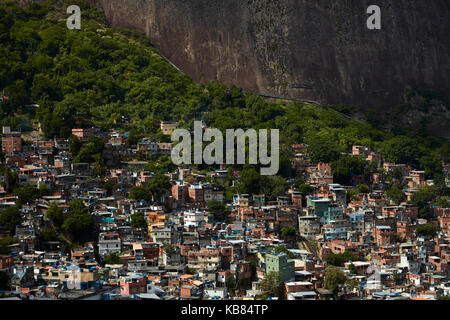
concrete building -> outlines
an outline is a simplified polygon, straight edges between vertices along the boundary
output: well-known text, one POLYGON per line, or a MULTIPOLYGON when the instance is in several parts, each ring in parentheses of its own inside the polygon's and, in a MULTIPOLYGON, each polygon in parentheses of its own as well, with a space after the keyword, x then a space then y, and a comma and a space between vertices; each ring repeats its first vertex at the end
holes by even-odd
POLYGON ((293 260, 290 260, 287 254, 281 253, 283 254, 266 254, 265 260, 266 270, 266 274, 273 272, 278 272, 281 281, 286 282, 295 280, 295 264, 293 260))
POLYGON ((309 238, 313 238, 320 234, 321 229, 320 226, 320 218, 317 216, 299 216, 298 218, 299 228, 299 232, 302 237, 309 238))
POLYGON ((330 199, 326 198, 312 197, 308 197, 307 200, 307 204, 308 206, 313 208, 315 215, 321 217, 328 211, 328 207, 331 203, 330 199))
POLYGON ((8 156, 8 155, 12 155, 16 153, 20 153, 22 150, 22 141, 20 132, 11 132, 10 127, 3 127, 2 144, 2 149, 4 153, 8 156))
POLYGON ((114 252, 116 253, 120 253, 121 251, 121 241, 118 233, 101 233, 99 236, 99 240, 98 244, 99 250, 99 255, 103 258, 110 254, 114 252))
POLYGON ((190 211, 185 211, 183 215, 184 225, 185 228, 189 229, 193 228, 199 230, 204 230, 205 228, 206 220, 206 216, 204 211, 198 210, 188 210, 190 211))
POLYGON ((166 121, 162 121, 160 124, 160 126, 161 130, 164 135, 171 135, 178 127, 178 126, 177 122, 166 121))

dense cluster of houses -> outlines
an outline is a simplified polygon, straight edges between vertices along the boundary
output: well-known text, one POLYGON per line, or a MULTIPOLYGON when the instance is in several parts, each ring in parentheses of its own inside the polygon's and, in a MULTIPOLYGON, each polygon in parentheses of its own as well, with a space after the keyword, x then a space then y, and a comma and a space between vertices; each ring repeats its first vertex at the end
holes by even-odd
MULTIPOLYGON (((12 236, 18 241, 8 246, 8 253, 0 255, 0 269, 11 276, 11 292, 23 298, 32 299, 242 299, 270 298, 262 283, 269 272, 277 272, 284 285, 286 299, 294 300, 335 298, 325 281, 328 255, 349 252, 357 257, 357 261, 347 261, 340 269, 357 284, 340 292, 346 299, 436 299, 441 296, 450 296, 450 208, 433 207, 433 217, 427 221, 418 217, 418 208, 406 203, 392 205, 382 192, 385 175, 396 168, 400 170, 408 186, 405 191, 408 199, 421 187, 434 182, 425 180, 425 173, 401 164, 383 163, 380 155, 362 146, 353 146, 353 155, 362 155, 369 161, 378 161, 385 173, 375 173, 369 182, 362 177, 352 177, 358 182, 370 184, 374 191, 360 194, 357 201, 347 202, 347 187, 334 183, 330 165, 325 163, 309 163, 306 144, 293 145, 292 165, 314 190, 311 195, 304 195, 293 187, 284 195, 270 202, 262 194, 236 194, 227 202, 224 188, 217 187, 231 175, 225 168, 202 174, 190 167, 180 167, 168 174, 172 185, 159 204, 128 199, 129 190, 135 186, 145 186, 153 177, 153 173, 144 169, 146 161, 123 162, 121 167, 109 170, 104 178, 121 186, 112 195, 102 188, 101 180, 92 178, 92 168, 88 163, 73 163, 68 140, 57 138, 50 140, 40 139, 24 144, 20 133, 4 127, 2 137, 5 166, 18 173, 20 185, 46 186, 51 193, 19 208, 23 220, 13 235, 1 228, 1 236, 12 236), (46 212, 52 202, 67 211, 71 199, 80 199, 87 206, 100 233, 96 239, 67 250, 59 241, 44 241, 40 235, 42 229, 50 224, 46 212), (224 203, 230 212, 229 222, 217 222, 205 205, 213 200, 224 203), (432 222, 440 229, 434 238, 416 236, 417 226, 432 222), (133 229, 129 217, 137 212, 144 214, 147 229, 133 229), (116 253, 119 259, 115 264, 104 263, 104 259, 116 253), (296 237, 283 237, 283 230, 295 229, 296 237), (287 250, 275 250, 283 245, 287 250)), ((139 152, 155 155, 170 154, 172 144, 143 139, 134 147, 128 145, 126 132, 101 132, 95 129, 75 129, 71 132, 84 141, 93 135, 104 138, 105 143, 104 158, 111 159, 124 157, 133 158, 139 152)), ((17 205, 18 198, 2 190, 0 194, 0 210, 17 205)), ((177 127, 176 123, 163 122, 160 127, 163 134, 171 134, 177 127)), ((239 171, 232 171, 233 180, 239 181, 239 171)))

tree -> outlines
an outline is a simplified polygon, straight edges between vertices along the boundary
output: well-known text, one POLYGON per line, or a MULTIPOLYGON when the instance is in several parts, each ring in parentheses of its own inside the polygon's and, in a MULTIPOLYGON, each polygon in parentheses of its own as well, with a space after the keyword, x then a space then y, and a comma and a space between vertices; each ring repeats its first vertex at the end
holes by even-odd
POLYGON ((164 247, 164 251, 167 252, 175 252, 176 250, 174 246, 172 245, 168 245, 164 247))
POLYGON ((58 235, 54 228, 48 227, 46 228, 42 228, 41 233, 41 237, 46 241, 57 241, 58 239, 58 235))
POLYGON ((401 169, 397 167, 395 167, 392 171, 388 173, 388 180, 392 181, 395 180, 401 180, 403 177, 403 173, 401 169))
POLYGON ((393 276, 394 281, 396 285, 401 285, 402 281, 402 277, 401 274, 400 274, 396 271, 394 271, 393 276))
POLYGON ((385 161, 396 163, 403 163, 410 164, 416 162, 420 156, 420 152, 417 145, 417 141, 415 139, 405 136, 397 136, 382 143, 382 154, 385 161))
POLYGON ((103 141, 100 137, 92 136, 88 138, 88 142, 83 145, 76 156, 74 157, 74 161, 77 162, 86 163, 103 162, 103 158, 101 156, 105 145, 103 141))
POLYGON ((216 200, 212 200, 207 203, 207 208, 208 212, 212 214, 214 217, 215 221, 222 222, 227 222, 229 219, 230 210, 221 202, 216 200))
POLYGON ((24 105, 29 102, 30 96, 28 92, 27 91, 27 85, 25 81, 23 80, 17 80, 12 84, 6 87, 5 88, 5 92, 7 93, 8 97, 8 104, 9 104, 15 108, 17 108, 24 105))
POLYGON ((69 145, 70 151, 74 157, 76 157, 80 151, 83 145, 82 141, 76 136, 72 134, 69 138, 69 145))
POLYGON ((102 186, 106 191, 108 196, 110 196, 116 191, 119 186, 118 184, 113 182, 114 181, 109 180, 102 182, 102 186))
POLYGON ((274 252, 277 254, 284 253, 288 255, 290 259, 295 259, 295 255, 284 246, 280 245, 282 246, 279 246, 275 247, 274 252))
POLYGON ((443 197, 439 197, 433 204, 435 206, 437 206, 443 208, 450 208, 450 203, 447 198, 443 197))
POLYGON ((139 201, 143 200, 146 201, 151 201, 151 196, 150 192, 147 188, 139 186, 134 186, 136 187, 132 187, 129 193, 129 198, 132 199, 139 201))
POLYGON ((314 191, 314 189, 311 185, 307 184, 302 184, 297 187, 300 193, 304 196, 306 196, 310 194, 314 191))
POLYGON ((304 178, 300 176, 296 176, 293 183, 296 188, 298 188, 302 185, 306 183, 305 179, 304 178))
POLYGON ((70 203, 70 215, 63 221, 62 229, 75 240, 79 241, 87 237, 91 233, 93 225, 92 217, 87 207, 83 204, 81 200, 72 200, 70 203))
POLYGON ((260 193, 265 195, 265 196, 268 201, 272 201, 276 200, 278 196, 284 196, 289 187, 286 181, 283 177, 275 175, 277 176, 260 176, 260 193))
POLYGON ((288 227, 282 227, 281 230, 280 236, 282 240, 291 240, 296 238, 297 232, 295 228, 291 226, 286 226, 288 227))
POLYGON ((353 261, 357 261, 357 258, 351 253, 347 251, 346 252, 337 254, 331 253, 327 255, 325 259, 328 265, 338 266, 339 267, 343 266, 345 262, 353 261))
POLYGON ((9 231, 13 234, 15 233, 16 225, 19 225, 21 222, 21 217, 19 211, 17 207, 9 207, 5 209, 0 213, 0 225, 7 227, 9 231))
POLYGON ((416 235, 419 236, 433 237, 436 235, 437 229, 431 224, 425 224, 417 227, 416 231, 416 235))
POLYGON ((140 134, 135 130, 130 130, 130 132, 127 138, 128 142, 131 146, 136 145, 143 136, 140 134))
POLYGON ((347 279, 343 271, 339 268, 335 266, 329 266, 326 271, 326 285, 329 290, 333 292, 335 299, 339 298, 338 297, 339 290, 342 285, 346 284, 347 280, 347 279))
POLYGON ((314 163, 328 163, 337 159, 338 159, 341 148, 339 144, 335 140, 335 138, 327 135, 320 136, 316 135, 318 136, 307 138, 308 148, 308 154, 313 164, 314 163))
POLYGON ((196 269, 191 267, 187 267, 186 272, 188 274, 194 275, 196 273, 196 269))
POLYGON ((1 172, 4 176, 4 182, 2 182, 3 187, 4 187, 7 192, 14 192, 12 191, 19 187, 19 183, 18 174, 7 168, 2 168, 1 172))
POLYGON ((0 254, 7 254, 9 253, 8 246, 18 242, 18 240, 17 238, 9 237, 5 237, 0 239, 0 254))
POLYGON ((41 191, 33 186, 31 185, 27 185, 25 186, 20 188, 16 188, 13 193, 18 197, 21 203, 25 204, 30 203, 41 196, 41 191))
POLYGON ((406 200, 406 195, 402 189, 401 187, 402 186, 397 184, 392 187, 388 189, 387 189, 385 193, 387 198, 393 201, 394 203, 399 204, 404 201, 406 200))
POLYGON ((366 110, 365 115, 368 123, 375 127, 378 127, 382 122, 382 118, 380 115, 380 113, 375 110, 371 108, 370 108, 366 110))
POLYGON ((360 184, 358 187, 359 194, 360 193, 370 193, 371 189, 367 184, 360 184))
POLYGON ((257 269, 259 260, 258 259, 255 255, 252 255, 249 259, 251 272, 252 276, 251 279, 254 280, 257 274, 257 269))
POLYGON ((347 203, 349 203, 353 201, 358 201, 359 199, 359 193, 360 193, 358 188, 354 188, 347 190, 346 195, 346 199, 347 203))
POLYGON ((237 284, 235 276, 232 274, 231 274, 227 282, 227 289, 230 296, 234 296, 235 292, 237 288, 237 284))
POLYGON ((0 271, 0 290, 6 290, 6 291, 10 290, 10 281, 11 279, 8 273, 4 271, 0 271))
POLYGON ((63 209, 59 207, 54 203, 51 203, 46 213, 47 218, 51 220, 55 227, 60 228, 61 228, 64 222, 64 218, 63 209))
POLYGON ((365 169, 365 175, 367 176, 371 176, 373 174, 378 172, 378 161, 375 160, 371 160, 367 165, 365 169))
MULTIPOLYGON (((158 158, 153 160, 152 161, 151 159, 146 167, 147 170, 154 172, 163 174, 167 172, 171 172, 176 169, 176 167, 169 156, 166 155, 158 156, 158 158)), ((166 134, 162 136, 166 137, 166 134)))
POLYGON ((50 191, 45 184, 43 184, 39 186, 38 191, 39 189, 39 194, 38 198, 40 198, 44 196, 48 196, 50 193, 50 191))
POLYGON ((348 268, 351 274, 357 274, 357 270, 354 264, 352 262, 349 266, 349 268, 348 268))
POLYGON ((148 185, 148 189, 152 195, 154 201, 159 202, 161 201, 161 199, 171 187, 170 178, 164 174, 160 172, 156 172, 150 181, 148 185))
POLYGON ((137 212, 131 215, 131 227, 134 229, 147 229, 147 223, 143 213, 139 212, 137 212))
POLYGON ((430 202, 434 200, 439 194, 439 189, 435 186, 426 186, 420 188, 411 198, 411 202, 413 205, 418 207, 419 211, 419 217, 427 219, 431 217, 432 212, 430 206, 430 202))
POLYGON ((281 299, 285 299, 285 291, 284 284, 280 279, 279 274, 280 273, 271 271, 272 272, 267 273, 261 282, 261 287, 263 291, 268 292, 266 293, 273 297, 278 297, 281 301, 281 299))
POLYGON ((246 194, 260 194, 261 192, 261 177, 257 172, 254 167, 247 167, 241 171, 239 188, 241 193, 246 194))
POLYGON ((118 254, 119 253, 114 252, 112 253, 111 253, 103 259, 103 263, 106 265, 107 264, 113 265, 116 264, 122 264, 121 260, 118 254))
POLYGON ((365 159, 360 156, 345 155, 338 158, 338 160, 331 162, 332 171, 333 177, 337 182, 342 184, 347 185, 351 184, 353 176, 358 175, 364 175, 366 163, 365 159))
POLYGON ((355 279, 347 279, 346 285, 346 289, 347 288, 351 291, 353 291, 357 286, 358 288, 359 283, 358 279, 354 278, 355 279))

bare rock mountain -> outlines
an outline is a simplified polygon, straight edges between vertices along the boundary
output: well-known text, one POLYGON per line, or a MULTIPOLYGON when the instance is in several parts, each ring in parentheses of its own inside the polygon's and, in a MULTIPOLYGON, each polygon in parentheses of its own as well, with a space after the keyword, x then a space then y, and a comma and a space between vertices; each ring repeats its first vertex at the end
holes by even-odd
POLYGON ((135 29, 145 32, 154 44, 168 59, 199 83, 216 80, 240 86, 249 91, 270 95, 305 99, 334 104, 345 103, 364 108, 387 110, 394 106, 405 103, 408 90, 412 87, 435 91, 449 100, 450 94, 450 36, 450 1, 443 0, 229 0, 90 0, 102 7, 111 25, 135 29), (382 30, 369 30, 365 24, 369 15, 366 10, 373 3, 381 7, 382 30))

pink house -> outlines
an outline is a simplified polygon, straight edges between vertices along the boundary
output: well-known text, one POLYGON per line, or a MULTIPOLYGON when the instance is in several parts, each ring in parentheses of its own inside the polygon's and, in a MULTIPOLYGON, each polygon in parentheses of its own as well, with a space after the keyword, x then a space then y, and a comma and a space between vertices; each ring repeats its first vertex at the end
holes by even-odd
POLYGON ((120 294, 128 296, 141 293, 146 293, 147 291, 147 279, 146 277, 135 274, 131 275, 129 275, 125 277, 121 277, 119 282, 120 286, 120 294))

